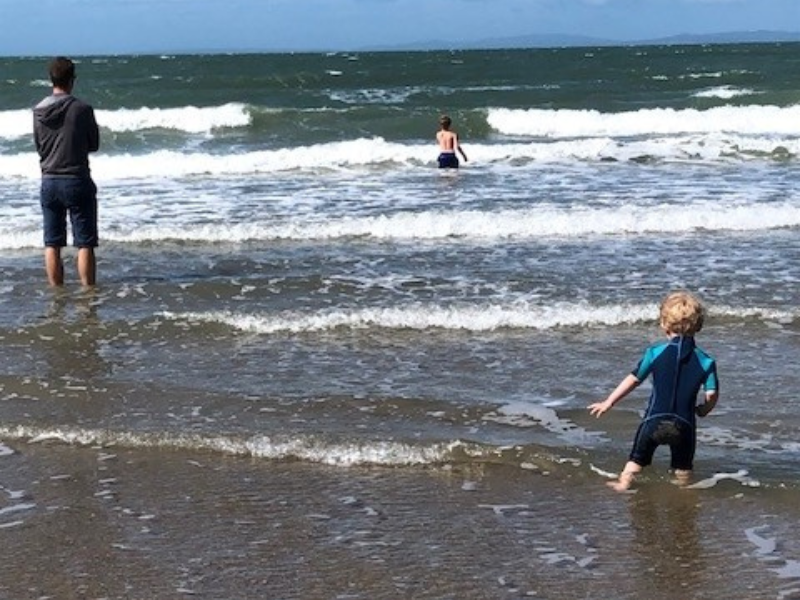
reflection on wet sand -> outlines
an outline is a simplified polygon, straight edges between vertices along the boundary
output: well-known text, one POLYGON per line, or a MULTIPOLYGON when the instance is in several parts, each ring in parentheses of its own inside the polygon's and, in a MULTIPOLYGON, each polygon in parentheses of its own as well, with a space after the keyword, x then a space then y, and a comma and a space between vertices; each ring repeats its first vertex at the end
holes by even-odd
MULTIPOLYGON (((659 594, 691 594, 692 589, 704 589, 709 575, 715 572, 709 561, 710 552, 704 550, 698 526, 698 517, 701 510, 701 499, 697 493, 668 484, 643 486, 629 500, 629 508, 633 533, 633 552, 640 560, 639 571, 651 575, 641 580, 656 589, 659 594)), ((642 590, 644 598, 647 590, 642 590)))

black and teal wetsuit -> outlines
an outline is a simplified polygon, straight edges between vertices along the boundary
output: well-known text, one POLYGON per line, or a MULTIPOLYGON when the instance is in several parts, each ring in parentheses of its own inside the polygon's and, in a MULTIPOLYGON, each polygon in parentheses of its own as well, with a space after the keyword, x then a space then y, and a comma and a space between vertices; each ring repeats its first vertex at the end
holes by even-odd
POLYGON ((693 336, 676 336, 668 341, 657 343, 648 348, 632 373, 641 382, 651 375, 653 387, 643 420, 638 429, 629 460, 645 467, 652 462, 653 453, 658 446, 664 444, 669 445, 671 450, 671 465, 673 469, 692 470, 696 439, 696 405, 698 393, 702 387, 707 393, 719 389, 715 360, 696 345, 693 336))

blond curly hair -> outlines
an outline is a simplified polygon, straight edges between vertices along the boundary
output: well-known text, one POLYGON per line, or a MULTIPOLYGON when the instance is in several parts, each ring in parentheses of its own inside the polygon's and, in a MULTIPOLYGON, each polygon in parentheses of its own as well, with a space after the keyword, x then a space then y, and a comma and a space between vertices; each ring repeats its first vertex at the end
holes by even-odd
POLYGON ((660 326, 666 331, 680 335, 694 335, 702 329, 706 312, 704 306, 694 295, 684 291, 675 291, 665 297, 660 306, 660 326))

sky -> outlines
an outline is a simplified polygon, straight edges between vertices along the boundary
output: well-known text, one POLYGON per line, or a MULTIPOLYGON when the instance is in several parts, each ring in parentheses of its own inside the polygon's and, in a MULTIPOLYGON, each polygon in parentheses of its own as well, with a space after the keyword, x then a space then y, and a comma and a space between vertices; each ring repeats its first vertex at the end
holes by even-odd
POLYGON ((372 48, 391 48, 435 40, 460 46, 484 39, 532 35, 578 35, 629 42, 686 34, 699 34, 759 30, 800 32, 800 0, 0 0, 0 56, 98 55, 135 53, 194 52, 362 50, 372 48))

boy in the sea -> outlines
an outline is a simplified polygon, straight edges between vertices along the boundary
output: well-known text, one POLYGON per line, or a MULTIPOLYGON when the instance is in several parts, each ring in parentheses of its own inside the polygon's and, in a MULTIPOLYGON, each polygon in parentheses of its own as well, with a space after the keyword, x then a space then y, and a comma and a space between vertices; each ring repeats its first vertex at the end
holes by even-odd
POLYGON ((643 467, 650 465, 655 449, 660 445, 670 445, 671 465, 679 484, 687 484, 691 476, 696 443, 696 416, 704 417, 713 410, 720 396, 715 360, 695 344, 694 335, 702 329, 705 313, 704 307, 694 296, 686 292, 673 292, 664 299, 660 308, 660 325, 669 340, 654 344, 648 348, 634 371, 626 377, 604 401, 591 404, 588 408, 592 415, 600 417, 626 396, 651 374, 653 387, 644 417, 638 429, 628 461, 616 481, 608 484, 617 491, 627 490, 643 467), (705 392, 704 402, 697 406, 697 396, 701 386, 705 392))
POLYGON ((452 120, 448 115, 442 115, 439 121, 440 128, 436 136, 440 151, 438 158, 439 168, 459 168, 459 162, 455 152, 460 153, 464 161, 467 162, 467 157, 460 144, 457 133, 451 130, 452 120))

